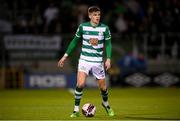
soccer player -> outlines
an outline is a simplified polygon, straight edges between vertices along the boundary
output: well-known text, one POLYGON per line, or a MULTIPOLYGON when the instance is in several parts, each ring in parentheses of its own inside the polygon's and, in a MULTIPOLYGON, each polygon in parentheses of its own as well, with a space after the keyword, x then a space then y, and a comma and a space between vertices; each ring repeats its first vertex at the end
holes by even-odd
POLYGON ((93 6, 88 8, 88 15, 90 19, 90 21, 85 23, 80 24, 77 30, 74 38, 69 45, 63 57, 59 60, 58 65, 59 67, 63 67, 65 61, 69 55, 73 50, 77 44, 78 42, 82 42, 82 46, 81 53, 78 65, 77 82, 75 92, 75 101, 74 110, 70 117, 79 117, 79 108, 80 102, 83 92, 83 87, 84 89, 86 79, 89 74, 90 71, 97 80, 99 87, 101 91, 102 99, 102 105, 105 109, 108 115, 110 116, 114 116, 114 111, 110 107, 108 101, 108 92, 105 79, 105 74, 104 65, 106 70, 108 70, 111 66, 111 36, 110 31, 107 25, 100 23, 101 12, 100 8, 96 6, 93 6), (103 63, 103 49, 105 45, 106 56, 107 56, 105 63, 103 63))

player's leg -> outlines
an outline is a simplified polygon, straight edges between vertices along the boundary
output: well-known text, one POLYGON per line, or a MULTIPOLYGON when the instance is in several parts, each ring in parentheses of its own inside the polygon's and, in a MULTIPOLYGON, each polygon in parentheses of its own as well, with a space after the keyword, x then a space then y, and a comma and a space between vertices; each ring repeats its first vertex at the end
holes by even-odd
POLYGON ((85 83, 85 79, 86 81, 87 74, 84 72, 79 71, 77 75, 77 83, 75 91, 75 104, 74 111, 75 111, 79 112, 79 108, 81 97, 82 99, 83 90, 85 83))
POLYGON ((101 91, 102 99, 102 104, 109 116, 114 116, 114 110, 113 112, 112 108, 110 108, 108 100, 108 92, 106 83, 105 78, 105 74, 104 67, 101 63, 100 65, 95 66, 92 68, 92 72, 95 77, 96 77, 99 87, 101 91))
POLYGON ((79 107, 83 92, 83 90, 87 76, 89 72, 90 68, 90 66, 84 61, 80 60, 78 66, 77 80, 75 92, 74 91, 75 99, 74 110, 70 117, 78 117, 79 115, 79 107))
POLYGON ((85 72, 78 71, 77 78, 77 82, 75 92, 74 91, 75 99, 74 110, 70 117, 78 117, 79 115, 79 107, 83 92, 83 87, 84 89, 85 82, 87 75, 85 72))
POLYGON ((108 100, 108 92, 105 79, 98 79, 97 82, 98 80, 99 87, 101 91, 102 99, 102 105, 105 109, 109 116, 114 116, 114 112, 110 106, 108 100))
POLYGON ((108 99, 108 92, 105 79, 97 79, 100 90, 101 90, 102 100, 103 105, 107 106, 105 107, 109 106, 108 99))

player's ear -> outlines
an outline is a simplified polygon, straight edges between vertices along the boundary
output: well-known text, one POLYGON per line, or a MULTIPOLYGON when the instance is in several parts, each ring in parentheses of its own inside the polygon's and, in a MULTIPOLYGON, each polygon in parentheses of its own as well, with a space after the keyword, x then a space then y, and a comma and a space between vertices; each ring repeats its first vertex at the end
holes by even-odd
POLYGON ((89 15, 90 20, 91 19, 91 15, 89 15))
POLYGON ((92 18, 91 15, 91 13, 88 14, 88 15, 90 19, 92 18))

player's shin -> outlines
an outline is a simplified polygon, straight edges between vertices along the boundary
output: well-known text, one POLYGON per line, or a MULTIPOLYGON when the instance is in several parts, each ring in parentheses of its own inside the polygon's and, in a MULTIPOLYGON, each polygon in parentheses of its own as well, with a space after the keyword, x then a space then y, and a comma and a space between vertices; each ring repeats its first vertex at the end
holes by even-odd
POLYGON ((105 107, 109 106, 108 99, 108 93, 107 89, 105 90, 101 90, 102 100, 102 104, 103 102, 104 106, 107 106, 105 107))
POLYGON ((77 87, 76 86, 75 93, 75 102, 74 111, 79 112, 79 107, 81 99, 83 92, 83 88, 77 87))
POLYGON ((101 90, 102 99, 103 101, 102 100, 102 105, 105 109, 108 115, 110 116, 114 116, 115 115, 113 110, 114 109, 110 108, 108 101, 108 93, 107 89, 105 90, 101 90))

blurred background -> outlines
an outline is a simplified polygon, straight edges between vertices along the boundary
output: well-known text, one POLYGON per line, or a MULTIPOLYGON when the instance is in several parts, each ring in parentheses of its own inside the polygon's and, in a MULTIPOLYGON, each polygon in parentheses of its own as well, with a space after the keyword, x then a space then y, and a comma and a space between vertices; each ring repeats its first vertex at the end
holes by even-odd
MULTIPOLYGON (((72 40, 78 26, 81 22, 89 21, 87 17, 87 10, 90 5, 98 5, 102 10, 102 16, 101 21, 109 26, 112 34, 112 67, 107 73, 107 81, 110 87, 127 87, 131 86, 136 87, 153 87, 157 86, 168 87, 180 87, 180 4, 180 0, 113 0, 109 1, 99 0, 0 0, 0 88, 4 89, 53 88, 74 88, 76 81, 76 73, 79 54, 81 47, 81 42, 69 58, 62 69, 57 67, 57 62, 63 55, 70 41, 72 40)), ((89 76, 86 85, 88 87, 98 87, 93 77, 89 76)))

